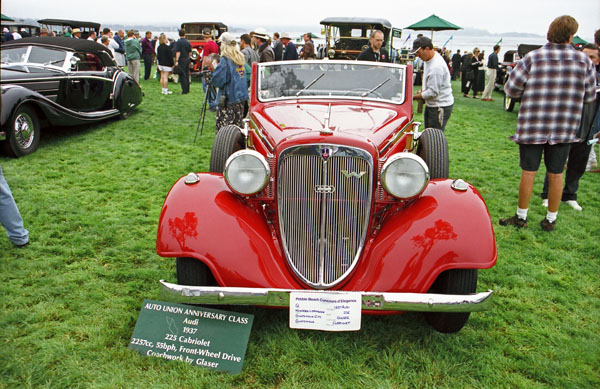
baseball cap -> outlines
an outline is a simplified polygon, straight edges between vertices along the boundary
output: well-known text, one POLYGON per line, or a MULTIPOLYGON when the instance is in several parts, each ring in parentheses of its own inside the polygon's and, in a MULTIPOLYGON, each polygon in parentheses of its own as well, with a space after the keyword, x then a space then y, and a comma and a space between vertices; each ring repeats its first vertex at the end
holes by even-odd
POLYGON ((423 36, 418 38, 413 42, 413 49, 410 54, 415 54, 418 50, 423 48, 426 47, 433 47, 432 40, 429 38, 423 36))

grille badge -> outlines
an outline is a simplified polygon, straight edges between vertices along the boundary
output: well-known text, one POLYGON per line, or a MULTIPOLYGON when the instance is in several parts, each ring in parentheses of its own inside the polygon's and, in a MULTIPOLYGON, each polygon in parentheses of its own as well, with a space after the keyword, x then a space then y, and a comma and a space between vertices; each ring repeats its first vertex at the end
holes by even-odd
POLYGON ((321 157, 326 161, 331 155, 332 151, 331 148, 323 147, 325 148, 321 148, 320 153, 321 153, 321 157))
POLYGON ((353 177, 359 179, 357 178, 361 178, 365 173, 366 175, 366 171, 356 172, 349 172, 345 170, 341 170, 341 173, 345 176, 343 177, 349 178, 353 177))
POLYGON ((317 193, 330 194, 335 192, 335 187, 332 185, 316 185, 315 188, 315 192, 317 193))

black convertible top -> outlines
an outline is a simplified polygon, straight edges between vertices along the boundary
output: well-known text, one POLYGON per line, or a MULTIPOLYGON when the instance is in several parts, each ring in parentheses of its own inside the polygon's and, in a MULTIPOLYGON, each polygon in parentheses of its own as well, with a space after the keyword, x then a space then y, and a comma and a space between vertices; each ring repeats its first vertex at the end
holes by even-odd
POLYGON ((66 49, 71 51, 94 52, 92 53, 106 52, 111 58, 112 56, 110 49, 103 45, 86 39, 81 39, 66 37, 34 37, 30 38, 26 38, 10 41, 2 44, 2 48, 19 47, 17 46, 38 45, 66 49))
POLYGON ((93 28, 98 31, 100 27, 99 23, 83 21, 72 20, 54 19, 43 19, 38 21, 38 23, 43 24, 50 25, 54 25, 69 26, 73 28, 93 28))
POLYGON ((351 24, 372 24, 370 25, 378 24, 382 25, 384 28, 391 29, 392 27, 391 23, 388 20, 379 18, 355 17, 329 17, 322 20, 319 24, 326 25, 351 24))

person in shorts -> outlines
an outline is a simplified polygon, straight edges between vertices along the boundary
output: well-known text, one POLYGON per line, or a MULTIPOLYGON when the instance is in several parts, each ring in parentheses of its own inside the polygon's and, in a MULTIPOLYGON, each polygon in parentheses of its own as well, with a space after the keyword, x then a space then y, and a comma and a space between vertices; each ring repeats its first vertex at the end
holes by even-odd
POLYGON ((172 50, 168 44, 168 40, 165 34, 161 34, 159 38, 159 45, 157 49, 157 55, 158 69, 160 72, 160 82, 162 89, 161 93, 165 95, 172 94, 172 92, 168 90, 168 79, 169 75, 173 70, 174 63, 173 58, 172 50))
POLYGON ((563 170, 568 156, 570 144, 576 141, 584 104, 593 101, 595 97, 596 76, 593 64, 585 54, 576 50, 570 43, 578 28, 578 23, 573 17, 565 15, 557 18, 550 24, 547 36, 548 42, 541 48, 528 53, 514 68, 504 88, 506 95, 515 98, 521 97, 521 102, 516 131, 511 139, 519 144, 520 162, 522 173, 519 187, 518 206, 515 216, 498 220, 501 225, 510 225, 520 228, 527 227, 527 218, 528 206, 533 189, 534 180, 543 154, 549 182, 547 215, 540 223, 543 231, 553 231, 561 199, 563 170))

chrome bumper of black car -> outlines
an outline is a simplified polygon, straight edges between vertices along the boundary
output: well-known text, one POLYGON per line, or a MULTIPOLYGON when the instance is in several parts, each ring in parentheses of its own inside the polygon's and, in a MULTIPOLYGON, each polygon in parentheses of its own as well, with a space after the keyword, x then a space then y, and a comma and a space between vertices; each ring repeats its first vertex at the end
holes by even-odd
MULTIPOLYGON (((318 294, 338 294, 349 293, 347 291, 298 290, 284 289, 253 288, 206 286, 201 287, 173 284, 161 280, 160 299, 167 301, 183 303, 227 305, 250 305, 274 307, 289 307, 290 292, 305 292, 318 294)), ((362 295, 362 309, 369 311, 407 311, 430 312, 468 312, 483 311, 489 309, 492 303, 492 296, 493 292, 490 290, 486 292, 464 295, 452 295, 419 293, 358 292, 362 295)))

